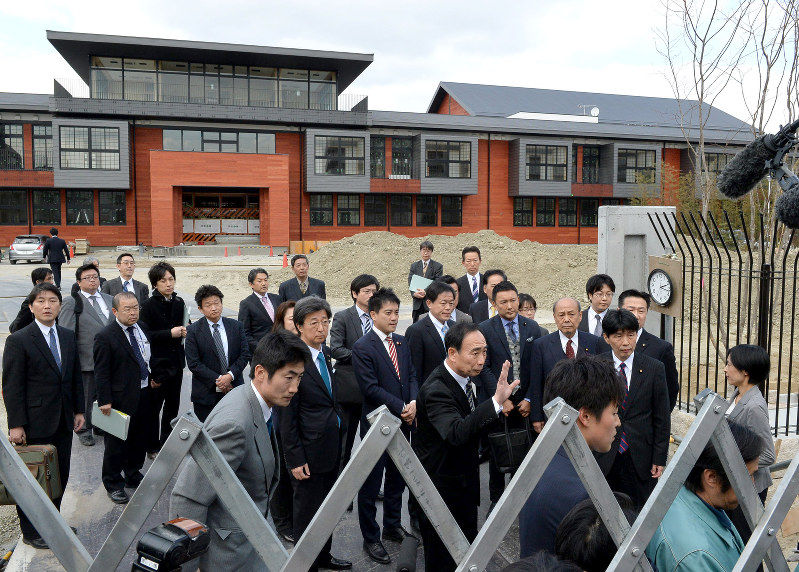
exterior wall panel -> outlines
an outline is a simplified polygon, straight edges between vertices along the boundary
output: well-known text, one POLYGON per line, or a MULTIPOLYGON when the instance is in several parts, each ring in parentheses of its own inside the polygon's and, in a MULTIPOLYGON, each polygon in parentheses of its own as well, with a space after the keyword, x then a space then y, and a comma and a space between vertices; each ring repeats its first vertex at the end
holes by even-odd
POLYGON ((55 186, 68 188, 85 189, 93 188, 130 189, 130 181, 129 160, 130 156, 129 133, 129 126, 127 121, 114 121, 77 118, 53 117, 53 173, 55 186), (79 169, 62 169, 60 159, 60 149, 59 138, 61 126, 96 127, 118 128, 119 134, 119 170, 79 169))

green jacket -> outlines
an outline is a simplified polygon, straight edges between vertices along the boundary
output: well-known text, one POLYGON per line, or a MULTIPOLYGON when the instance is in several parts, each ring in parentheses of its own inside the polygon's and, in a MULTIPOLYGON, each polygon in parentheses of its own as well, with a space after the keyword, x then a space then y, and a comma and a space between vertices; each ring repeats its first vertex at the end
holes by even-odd
POLYGON ((728 572, 732 571, 744 547, 741 537, 724 512, 719 510, 716 514, 703 500, 683 486, 669 509, 647 548, 646 554, 660 572, 728 572), (725 520, 727 527, 722 524, 720 518, 725 520))

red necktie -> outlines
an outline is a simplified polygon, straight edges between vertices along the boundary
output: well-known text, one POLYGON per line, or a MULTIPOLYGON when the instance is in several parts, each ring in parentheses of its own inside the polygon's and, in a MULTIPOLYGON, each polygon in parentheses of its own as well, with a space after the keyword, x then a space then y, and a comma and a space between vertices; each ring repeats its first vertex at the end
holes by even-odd
POLYGON ((396 350, 395 343, 390 335, 386 337, 388 345, 389 354, 398 378, 400 380, 400 375, 396 350))
POLYGON ((566 358, 571 359, 575 358, 575 352, 573 346, 572 340, 570 338, 567 342, 566 346, 566 350, 565 352, 566 358))

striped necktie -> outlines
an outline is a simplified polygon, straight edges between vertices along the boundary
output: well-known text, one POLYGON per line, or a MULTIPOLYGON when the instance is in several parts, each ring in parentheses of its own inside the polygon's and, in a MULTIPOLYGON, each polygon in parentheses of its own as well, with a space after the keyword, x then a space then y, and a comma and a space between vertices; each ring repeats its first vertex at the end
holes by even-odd
MULTIPOLYGON (((626 411, 627 399, 629 392, 628 382, 626 374, 626 364, 622 361, 619 366, 618 375, 620 381, 624 387, 624 397, 620 408, 622 413, 626 411)), ((619 453, 624 453, 628 450, 629 446, 626 440, 626 432, 622 428, 618 450, 619 453)))
POLYGON ((401 379, 396 349, 395 343, 390 334, 386 338, 388 345, 389 355, 393 364, 396 374, 398 379, 401 379))
POLYGON ((363 325, 364 335, 368 334, 371 331, 372 327, 372 320, 369 315, 365 314, 362 314, 362 323, 363 325))

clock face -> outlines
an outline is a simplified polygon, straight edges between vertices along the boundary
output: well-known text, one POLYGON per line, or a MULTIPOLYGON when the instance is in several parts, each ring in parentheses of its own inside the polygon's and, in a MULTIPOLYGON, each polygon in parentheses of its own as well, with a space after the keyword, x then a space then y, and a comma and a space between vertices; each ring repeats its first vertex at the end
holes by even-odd
POLYGON ((662 306, 667 305, 673 297, 673 287, 672 282, 668 274, 664 271, 660 269, 656 269, 649 274, 648 284, 649 292, 652 297, 653 301, 662 306))

